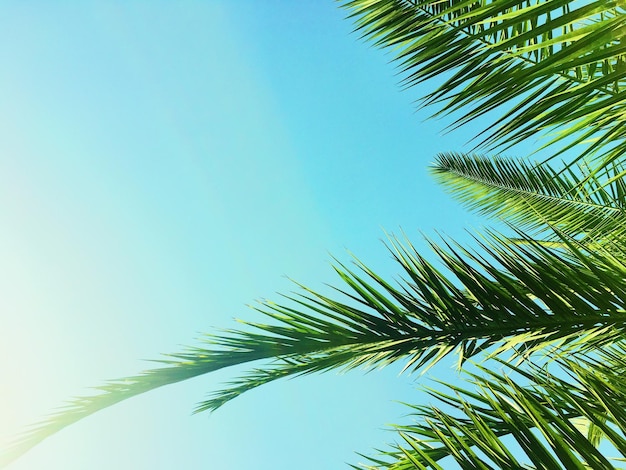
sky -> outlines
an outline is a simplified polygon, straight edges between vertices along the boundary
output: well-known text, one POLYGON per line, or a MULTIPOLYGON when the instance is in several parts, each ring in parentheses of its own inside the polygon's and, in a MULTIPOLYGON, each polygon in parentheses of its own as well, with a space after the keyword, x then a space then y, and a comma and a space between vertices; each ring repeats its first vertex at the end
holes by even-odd
MULTIPOLYGON (((469 244, 467 229, 476 229, 487 223, 464 210, 436 185, 426 169, 438 152, 467 150, 473 129, 443 135, 447 121, 427 120, 431 110, 417 110, 415 100, 434 84, 403 91, 390 55, 361 41, 335 1, 164 1, 22 2, 4 1, 0 21, 0 292, 0 430, 4 442, 74 396, 86 393, 105 380, 134 374, 151 366, 146 360, 196 344, 201 334, 235 326, 234 318, 260 319, 247 305, 295 289, 288 277, 318 289, 338 281, 331 268, 332 256, 349 263, 351 252, 390 279, 399 271, 381 242, 386 233, 404 233, 427 255, 423 235, 435 237, 437 231, 469 244)), ((364 459, 354 452, 368 453, 398 439, 387 425, 406 421, 407 408, 397 402, 425 403, 425 397, 416 390, 427 378, 398 374, 400 366, 381 371, 325 374, 277 382, 247 393, 212 414, 191 415, 194 405, 238 372, 224 371, 151 392, 101 412, 53 436, 9 467, 16 470, 224 468, 237 470, 345 468, 364 459)), ((449 364, 430 373, 454 380, 449 364)))

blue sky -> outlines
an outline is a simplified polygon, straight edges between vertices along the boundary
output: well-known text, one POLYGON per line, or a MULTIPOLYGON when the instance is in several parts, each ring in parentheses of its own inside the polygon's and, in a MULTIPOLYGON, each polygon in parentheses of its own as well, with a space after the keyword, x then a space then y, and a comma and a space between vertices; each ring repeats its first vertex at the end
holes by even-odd
MULTIPOLYGON (((201 333, 234 326, 233 318, 259 318, 245 304, 294 289, 287 276, 316 288, 337 280, 330 267, 331 254, 348 262, 348 249, 378 271, 391 276, 398 271, 380 241, 384 233, 404 231, 421 248, 421 232, 432 236, 436 230, 462 241, 470 240, 464 229, 479 228, 484 223, 461 208, 432 181, 426 168, 438 151, 462 150, 473 129, 441 136, 446 122, 427 120, 428 110, 414 111, 420 89, 401 92, 390 56, 359 40, 335 1, 212 1, 170 2, 5 2, 0 20, 0 120, 0 273, 2 321, 0 343, 2 399, 0 429, 5 440, 76 394, 84 394, 104 380, 132 374, 150 366, 144 361, 192 344, 201 333)), ((416 377, 400 376, 394 367, 386 371, 334 373, 279 382, 248 393, 213 414, 190 415, 195 404, 235 374, 229 370, 150 393, 93 416, 53 437, 14 464, 13 469, 204 468, 306 469, 337 468, 362 460, 357 454, 396 440, 384 425, 401 421, 407 410, 393 400, 419 402, 416 377)), ((453 377, 447 366, 435 370, 446 378, 453 377)))

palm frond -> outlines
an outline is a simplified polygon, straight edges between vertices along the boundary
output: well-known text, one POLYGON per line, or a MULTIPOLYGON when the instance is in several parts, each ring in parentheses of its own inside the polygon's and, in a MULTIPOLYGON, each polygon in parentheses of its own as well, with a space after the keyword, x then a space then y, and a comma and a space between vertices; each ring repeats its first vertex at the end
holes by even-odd
POLYGON ((241 393, 278 378, 323 371, 335 368, 378 367, 403 358, 408 370, 424 369, 456 350, 462 361, 495 346, 506 350, 518 348, 528 353, 551 344, 567 344, 586 334, 605 337, 608 330, 622 334, 626 331, 626 288, 623 281, 626 276, 626 265, 609 252, 587 253, 573 241, 568 242, 569 251, 549 249, 529 239, 526 246, 513 246, 505 239, 493 233, 491 239, 481 243, 483 254, 474 253, 450 244, 443 247, 431 244, 449 273, 443 274, 423 258, 412 245, 392 239, 389 246, 405 277, 396 287, 357 261, 358 271, 339 265, 336 269, 345 287, 337 289, 344 300, 338 300, 305 288, 300 294, 288 296, 285 304, 265 303, 259 309, 273 321, 267 324, 243 322, 249 329, 226 331, 222 335, 206 337, 206 346, 193 348, 160 361, 166 365, 135 376, 110 382, 99 389, 101 394, 76 399, 23 437, 0 462, 5 463, 25 452, 46 437, 95 412, 138 394, 226 367, 262 360, 275 360, 237 380, 199 405, 199 409, 215 409, 241 393))
POLYGON ((526 371, 501 362, 504 370, 482 369, 483 375, 470 374, 469 384, 472 388, 443 384, 445 389, 430 389, 428 393, 449 412, 435 406, 411 405, 417 423, 396 427, 405 443, 372 459, 370 465, 364 468, 397 470, 446 468, 441 461, 446 458, 455 460, 461 468, 508 469, 530 468, 553 469, 614 469, 613 462, 626 456, 626 377, 626 361, 623 356, 613 356, 610 364, 595 360, 595 368, 570 359, 561 359, 561 371, 556 375, 544 367, 531 366, 526 371), (607 447, 617 454, 610 458, 604 456, 607 447), (598 448, 599 438, 606 442, 603 452, 598 448), (581 419, 587 424, 581 428, 581 419))
MULTIPOLYGON (((556 171, 546 164, 532 165, 524 161, 497 156, 491 158, 475 155, 446 153, 438 155, 432 169, 434 176, 464 205, 481 213, 498 217, 526 231, 535 230, 535 236, 543 236, 554 229, 571 237, 581 240, 590 240, 594 243, 626 237, 626 188, 624 180, 620 176, 625 172, 621 165, 613 164, 601 174, 590 175, 585 167, 580 167, 576 173, 572 170, 556 171)), ((553 235, 548 239, 553 242, 557 239, 553 235)))
POLYGON ((599 167, 619 159, 626 149, 625 96, 622 92, 626 83, 626 44, 622 39, 626 34, 625 6, 618 1, 534 0, 517 1, 503 0, 472 1, 462 0, 353 0, 343 3, 362 35, 379 47, 393 49, 408 87, 437 76, 444 76, 444 82, 422 99, 425 105, 443 102, 443 109, 436 114, 466 110, 455 125, 462 125, 502 105, 509 107, 496 123, 484 132, 479 145, 489 149, 506 148, 537 134, 552 135, 546 145, 562 142, 556 154, 576 144, 586 143, 578 158, 593 154, 601 160, 599 167))

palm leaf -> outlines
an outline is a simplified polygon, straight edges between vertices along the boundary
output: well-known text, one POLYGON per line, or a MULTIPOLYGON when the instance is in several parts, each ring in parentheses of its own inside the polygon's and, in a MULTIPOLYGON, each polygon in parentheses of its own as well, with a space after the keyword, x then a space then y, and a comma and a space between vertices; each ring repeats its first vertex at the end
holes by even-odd
POLYGON ((3 465, 17 457, 48 436, 99 410, 141 393, 226 367, 265 359, 273 361, 245 375, 199 405, 199 410, 217 408, 241 393, 278 378, 323 371, 335 368, 378 367, 403 358, 408 370, 423 370, 455 350, 462 361, 490 348, 499 347, 505 350, 516 348, 528 353, 546 346, 567 344, 586 334, 609 340, 626 330, 626 288, 622 280, 626 277, 626 265, 609 250, 588 254, 572 240, 567 243, 568 251, 549 249, 529 239, 526 246, 512 246, 504 239, 494 234, 489 242, 480 242, 484 254, 473 253, 453 245, 432 247, 449 272, 446 276, 424 259, 410 244, 404 245, 393 238, 389 246, 405 277, 397 286, 391 285, 364 265, 357 262, 360 272, 338 265, 336 269, 343 283, 340 300, 306 289, 283 304, 267 303, 258 308, 273 321, 265 324, 243 322, 247 329, 227 331, 221 335, 206 337, 206 345, 168 356, 164 367, 153 369, 136 376, 110 382, 101 388, 99 395, 78 398, 27 434, 3 458, 3 465))
MULTIPOLYGON (((624 170, 620 165, 613 164, 601 174, 590 175, 583 166, 576 173, 571 170, 557 171, 546 165, 532 165, 521 160, 499 157, 488 158, 476 155, 445 153, 437 156, 433 169, 436 179, 452 192, 464 205, 481 213, 498 217, 525 230, 535 231, 535 236, 545 235, 554 228, 570 237, 598 242, 607 238, 611 240, 626 237, 626 188, 620 176, 624 170)), ((553 235, 551 241, 557 240, 553 235)))
POLYGON ((614 469, 613 463, 598 448, 598 435, 607 443, 603 450, 609 448, 624 458, 626 454, 626 382, 624 374, 626 370, 625 350, 622 344, 609 350, 619 350, 621 354, 588 361, 593 362, 593 367, 572 359, 560 359, 561 372, 556 375, 544 367, 530 366, 530 370, 525 371, 502 362, 503 371, 481 368, 483 375, 470 374, 469 383, 474 389, 444 384, 445 389, 430 389, 429 393, 446 409, 457 410, 448 412, 434 406, 411 406, 417 423, 397 428, 406 444, 395 447, 370 461, 376 465, 365 468, 397 470, 446 468, 438 463, 446 458, 452 458, 463 468, 492 468, 509 469, 530 468, 553 469, 614 469), (583 419, 588 425, 582 430, 579 423, 583 419))
POLYGON ((462 125, 502 105, 508 106, 502 117, 485 132, 479 145, 490 149, 508 147, 537 134, 552 135, 546 145, 562 142, 556 154, 574 145, 587 142, 576 159, 592 154, 601 160, 600 167, 620 158, 626 149, 625 96, 622 92, 626 83, 626 43, 622 42, 626 29, 623 5, 619 2, 603 0, 580 2, 573 0, 489 0, 480 2, 463 0, 353 0, 342 3, 356 23, 356 29, 377 46, 393 48, 407 87, 442 75, 445 81, 422 99, 424 104, 444 103, 442 110, 436 114, 466 110, 455 125, 462 125))

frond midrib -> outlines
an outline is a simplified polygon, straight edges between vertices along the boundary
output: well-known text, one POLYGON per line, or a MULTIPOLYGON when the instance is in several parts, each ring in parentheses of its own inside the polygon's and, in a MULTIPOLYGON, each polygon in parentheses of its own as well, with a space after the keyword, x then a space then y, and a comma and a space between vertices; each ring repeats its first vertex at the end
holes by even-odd
POLYGON ((616 215, 623 215, 625 211, 620 208, 585 201, 578 199, 567 199, 563 197, 553 196, 548 194, 527 190, 517 187, 509 186, 495 182, 491 180, 464 173, 458 170, 440 167, 440 171, 444 171, 455 175, 460 178, 474 181, 480 184, 505 191, 514 192, 536 198, 555 201, 555 202, 564 203, 605 211, 609 211, 616 215))

